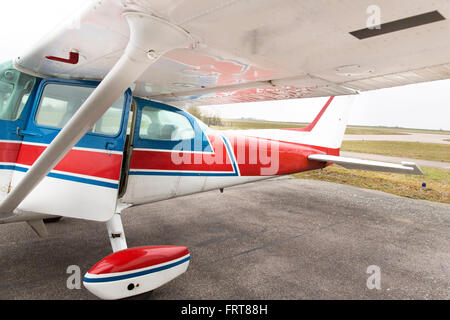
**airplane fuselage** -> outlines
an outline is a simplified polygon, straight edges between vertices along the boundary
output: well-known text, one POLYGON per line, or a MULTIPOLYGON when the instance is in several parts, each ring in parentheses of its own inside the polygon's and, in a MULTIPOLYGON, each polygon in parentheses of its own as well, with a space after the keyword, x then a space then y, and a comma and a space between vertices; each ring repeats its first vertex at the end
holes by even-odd
MULTIPOLYGON (((339 148, 329 148, 260 137, 256 134, 247 135, 243 132, 213 130, 184 110, 164 104, 133 96, 129 89, 78 143, 25 199, 17 209, 22 212, 65 216, 100 221, 107 221, 114 212, 118 202, 127 206, 148 203, 210 190, 221 189, 235 185, 308 170, 323 168, 326 164, 308 160, 310 154, 339 154, 339 148)), ((5 86, 11 82, 10 90, 4 93, 10 100, 4 102, 4 110, 9 107, 12 112, 0 120, 0 200, 6 197, 19 182, 96 86, 97 82, 59 79, 41 79, 22 74, 9 65, 3 65, 3 75, 10 73, 10 77, 1 79, 5 86)))

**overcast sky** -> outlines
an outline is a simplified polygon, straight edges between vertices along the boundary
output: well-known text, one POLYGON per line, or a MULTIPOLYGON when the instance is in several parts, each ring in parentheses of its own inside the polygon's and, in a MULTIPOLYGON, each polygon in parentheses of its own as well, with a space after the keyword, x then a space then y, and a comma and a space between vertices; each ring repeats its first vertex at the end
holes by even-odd
MULTIPOLYGON (((352 105, 349 124, 357 125, 381 126, 446 130, 450 130, 450 80, 444 80, 393 88, 385 89, 360 93, 351 101, 352 105)), ((282 101, 228 105, 207 107, 207 111, 225 118, 253 118, 277 121, 311 122, 329 98, 315 98, 312 99, 288 100, 282 101)))
MULTIPOLYGON (((450 130, 450 80, 441 81, 362 93, 354 99, 350 123, 356 125, 371 125, 396 126, 413 128, 436 129, 450 130)), ((77 9, 89 0, 21 0, 7 1, 0 1, 0 61, 10 60, 36 42, 77 9)), ((278 121, 310 121, 327 99, 310 99, 231 105, 208 108, 222 117, 235 118, 248 117, 278 121)))

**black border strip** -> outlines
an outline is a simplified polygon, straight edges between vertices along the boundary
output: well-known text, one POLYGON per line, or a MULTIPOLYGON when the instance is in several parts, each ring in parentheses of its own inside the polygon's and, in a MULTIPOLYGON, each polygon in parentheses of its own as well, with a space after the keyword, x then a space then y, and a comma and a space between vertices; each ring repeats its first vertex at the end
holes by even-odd
POLYGON ((438 11, 434 11, 414 16, 382 24, 381 23, 381 28, 377 29, 376 28, 372 29, 367 28, 351 32, 350 34, 361 40, 394 32, 411 28, 432 23, 440 21, 445 20, 445 17, 441 15, 438 11))

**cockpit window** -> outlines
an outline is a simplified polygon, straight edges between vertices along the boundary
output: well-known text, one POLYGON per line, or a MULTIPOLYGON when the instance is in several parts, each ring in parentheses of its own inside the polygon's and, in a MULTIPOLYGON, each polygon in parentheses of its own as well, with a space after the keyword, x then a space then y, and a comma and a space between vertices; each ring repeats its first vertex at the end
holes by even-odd
POLYGON ((196 117, 192 115, 191 115, 196 121, 197 123, 204 133, 210 132, 211 130, 211 128, 210 128, 202 121, 196 117))
POLYGON ((142 115, 140 127, 140 138, 145 139, 171 141, 190 140, 195 138, 195 132, 189 120, 184 116, 178 113, 151 107, 144 107, 142 111, 142 115))
POLYGON ((0 65, 0 120, 14 121, 19 118, 24 107, 28 100, 31 91, 35 83, 35 78, 31 76, 22 73, 13 68, 12 62, 8 62, 0 65))
MULTIPOLYGON (((63 128, 66 124, 78 110, 90 95, 95 88, 89 87, 83 87, 71 85, 55 84, 47 84, 44 89, 40 103, 37 112, 35 120, 38 125, 56 128, 63 128)), ((115 135, 119 133, 121 126, 123 110, 125 99, 122 95, 106 112, 100 120, 96 123, 90 132, 109 135, 115 135)))

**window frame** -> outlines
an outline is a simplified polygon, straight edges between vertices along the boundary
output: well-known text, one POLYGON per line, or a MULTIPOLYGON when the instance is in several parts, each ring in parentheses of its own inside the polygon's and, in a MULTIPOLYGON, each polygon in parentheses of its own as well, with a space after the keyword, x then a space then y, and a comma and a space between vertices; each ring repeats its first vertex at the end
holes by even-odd
POLYGON ((134 142, 133 143, 135 149, 149 149, 165 151, 196 152, 211 154, 215 153, 214 152, 206 132, 202 129, 193 117, 188 113, 178 108, 165 104, 140 98, 134 98, 138 106, 137 113, 137 120, 135 128, 134 142), (186 118, 191 125, 194 131, 194 138, 183 140, 158 140, 143 138, 140 137, 140 133, 143 110, 146 107, 150 107, 176 113, 186 118), (190 149, 188 150, 184 149, 180 150, 175 148, 181 144, 184 146, 189 145, 190 149), (201 144, 201 150, 195 148, 201 144))
MULTIPOLYGON (((38 129, 42 129, 58 131, 63 129, 59 127, 54 127, 42 125, 37 123, 36 119, 39 108, 44 95, 45 88, 49 85, 73 86, 76 87, 86 87, 95 89, 99 84, 101 82, 92 81, 61 79, 44 79, 41 83, 34 104, 32 113, 30 116, 32 120, 33 125, 38 129)), ((131 94, 130 89, 123 93, 124 101, 119 129, 117 133, 113 135, 104 134, 104 133, 87 132, 86 136, 102 137, 107 138, 119 138, 122 134, 124 122, 124 118, 127 113, 126 110, 127 104, 131 103, 131 94)))
POLYGON ((140 139, 145 140, 159 141, 166 142, 172 142, 176 141, 179 143, 183 141, 189 141, 195 139, 196 135, 196 132, 193 124, 188 117, 181 113, 154 107, 155 106, 146 105, 141 108, 141 115, 139 125, 139 130, 138 134, 140 139), (151 109, 163 111, 170 113, 176 114, 180 116, 188 122, 192 131, 193 137, 189 139, 181 139, 177 140, 169 139, 153 139, 147 138, 142 136, 141 133, 142 125, 141 127, 143 116, 144 118, 144 111, 147 109, 151 109))
MULTIPOLYGON (((5 82, 6 85, 10 85, 13 87, 10 93, 10 100, 15 94, 16 90, 21 90, 23 91, 26 87, 26 85, 21 86, 19 81, 25 80, 27 85, 32 80, 32 85, 30 91, 22 94, 19 99, 16 100, 13 110, 9 110, 14 112, 14 114, 10 114, 15 116, 10 119, 0 119, 0 121, 10 122, 11 123, 18 122, 22 117, 24 111, 33 99, 34 97, 35 90, 40 82, 40 78, 26 74, 20 71, 14 67, 12 61, 8 61, 0 64, 0 71, 5 72, 8 70, 12 70, 15 74, 15 79, 14 83, 10 82, 5 82), (28 94, 28 97, 22 107, 23 98, 28 94), (22 79, 23 76, 26 79, 22 79)), ((12 101, 8 101, 8 105, 10 105, 12 101)))

